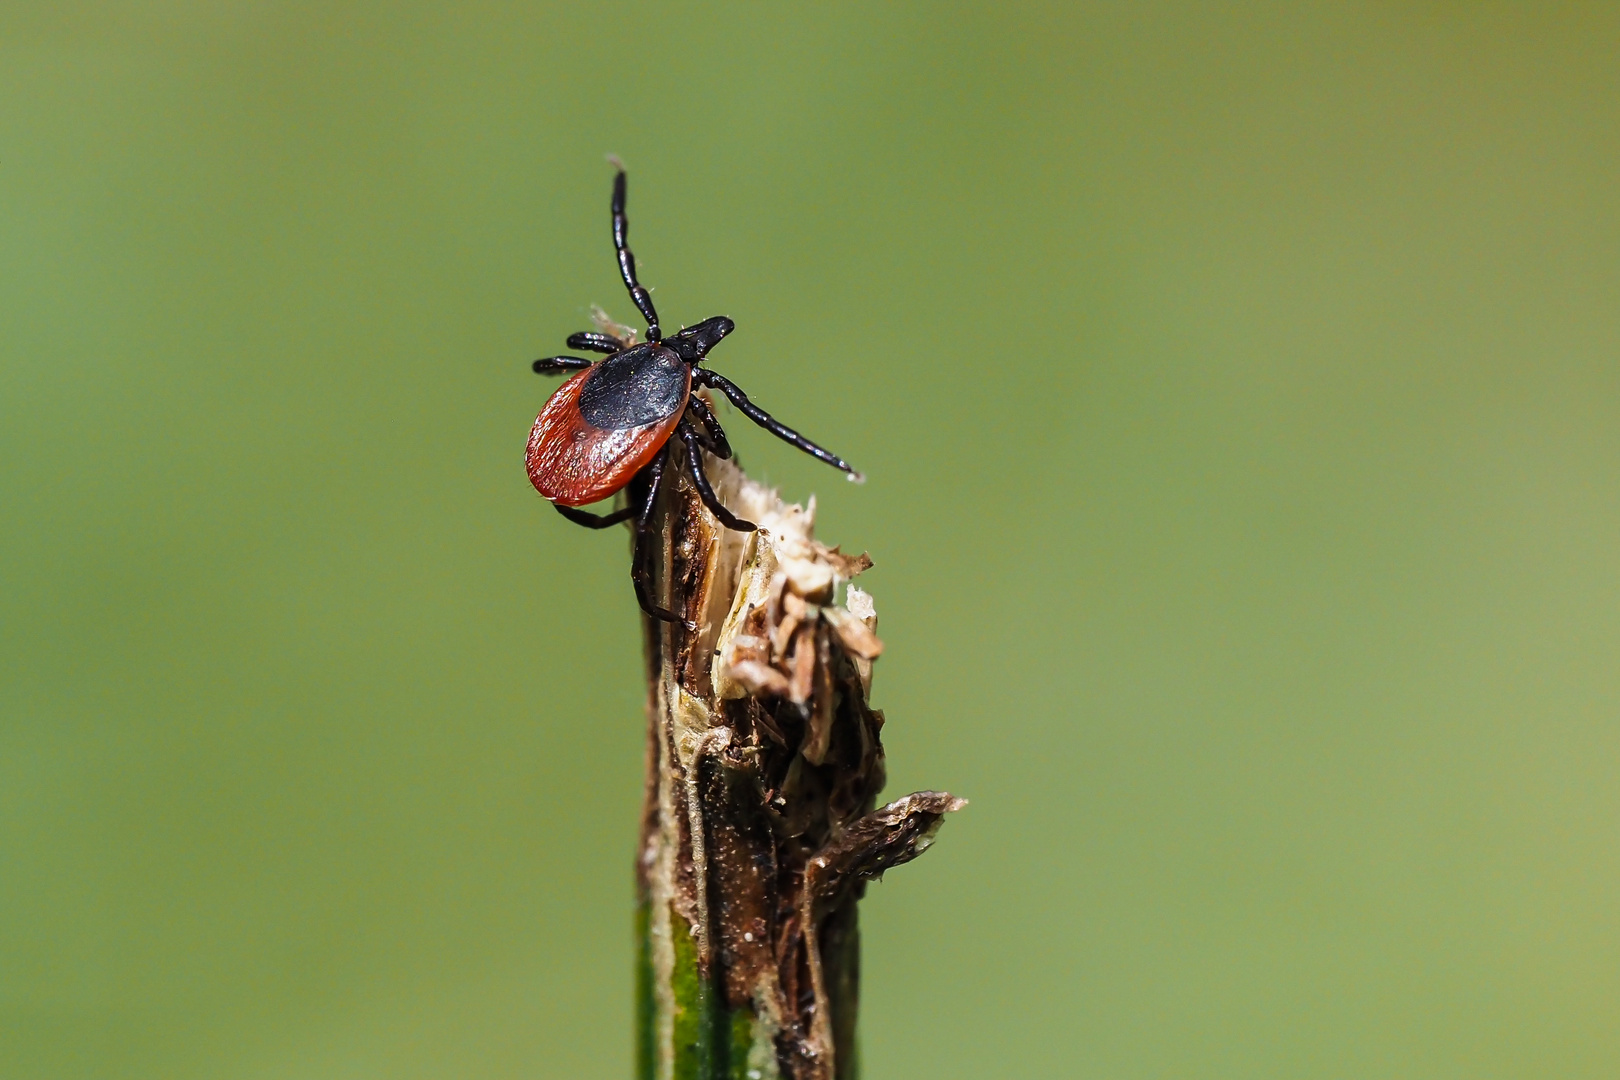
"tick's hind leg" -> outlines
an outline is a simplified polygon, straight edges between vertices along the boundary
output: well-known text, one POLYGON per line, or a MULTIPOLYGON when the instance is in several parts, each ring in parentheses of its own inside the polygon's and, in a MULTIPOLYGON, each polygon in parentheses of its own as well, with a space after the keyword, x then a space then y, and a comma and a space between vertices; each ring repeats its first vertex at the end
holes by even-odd
POLYGON ((696 624, 654 602, 651 594, 653 583, 650 562, 657 549, 657 536, 653 528, 653 517, 664 469, 664 458, 661 452, 637 477, 638 482, 644 476, 647 488, 637 517, 631 572, 632 581, 639 606, 650 617, 666 622, 680 623, 691 633, 698 629, 696 624))
POLYGON ((574 523, 590 529, 603 529, 626 521, 637 515, 638 508, 629 505, 606 515, 600 515, 558 504, 553 504, 555 509, 563 516, 574 523))
POLYGON ((755 531, 758 527, 753 523, 736 517, 721 502, 707 479, 702 458, 702 437, 684 418, 677 430, 686 446, 689 472, 703 501, 710 511, 723 526, 734 531, 745 532, 755 531))
POLYGON ((694 427, 705 448, 722 460, 732 459, 733 454, 725 434, 708 403, 701 396, 693 395, 688 399, 687 410, 698 423, 694 427))

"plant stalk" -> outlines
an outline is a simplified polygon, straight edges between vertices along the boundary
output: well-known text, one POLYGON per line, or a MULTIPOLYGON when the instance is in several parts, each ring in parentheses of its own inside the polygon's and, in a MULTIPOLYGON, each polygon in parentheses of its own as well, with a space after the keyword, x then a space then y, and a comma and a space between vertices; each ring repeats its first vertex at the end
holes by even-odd
POLYGON ((709 477, 728 508, 760 525, 757 533, 734 533, 718 525, 674 460, 656 511, 655 587, 667 606, 697 628, 645 618, 648 701, 647 777, 637 875, 638 890, 637 1075, 644 1080, 855 1080, 859 979, 858 902, 868 880, 926 850, 945 815, 966 803, 948 794, 924 790, 877 809, 876 798, 884 783, 883 714, 867 706, 873 663, 882 650, 870 597, 848 582, 872 563, 817 543, 812 534, 814 509, 786 505, 727 461, 707 460, 709 477))

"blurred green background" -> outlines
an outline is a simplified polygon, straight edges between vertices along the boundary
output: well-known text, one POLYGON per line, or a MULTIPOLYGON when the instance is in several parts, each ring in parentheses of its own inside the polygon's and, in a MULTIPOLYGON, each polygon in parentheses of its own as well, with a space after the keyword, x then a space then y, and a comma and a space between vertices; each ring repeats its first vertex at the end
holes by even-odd
POLYGON ((867 905, 863 1052, 869 1077, 1615 1077, 1620 1066, 1620 10, 1601 4, 1077 5, 429 5, 133 1, 5 5, 0 16, 0 1070, 8 1078, 628 1077, 630 1068, 632 859, 643 758, 638 636, 624 538, 568 527, 528 487, 521 448, 551 383, 528 372, 600 303, 629 318, 608 245, 609 151, 629 164, 634 245, 667 325, 725 312, 739 323, 713 365, 872 476, 858 489, 728 414, 743 459, 794 500, 821 493, 823 538, 874 553, 892 794, 938 786, 972 798, 931 855, 872 889, 867 905))

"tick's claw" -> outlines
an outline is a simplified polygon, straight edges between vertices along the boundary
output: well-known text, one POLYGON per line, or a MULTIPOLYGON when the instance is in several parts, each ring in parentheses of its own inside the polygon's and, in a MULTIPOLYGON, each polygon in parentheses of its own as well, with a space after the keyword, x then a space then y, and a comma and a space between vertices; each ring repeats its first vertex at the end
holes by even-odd
POLYGON ((672 624, 678 624, 689 633, 698 633, 699 625, 694 622, 665 609, 657 608, 648 610, 645 612, 655 619, 672 624))

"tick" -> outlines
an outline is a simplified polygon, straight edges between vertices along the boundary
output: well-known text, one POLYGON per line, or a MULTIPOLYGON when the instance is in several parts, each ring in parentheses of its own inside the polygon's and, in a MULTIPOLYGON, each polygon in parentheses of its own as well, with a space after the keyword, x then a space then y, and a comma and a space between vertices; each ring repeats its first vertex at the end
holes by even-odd
POLYGON ((681 617, 655 603, 651 595, 652 520, 658 493, 666 477, 666 445, 675 437, 685 446, 675 467, 687 471, 705 505, 725 528, 752 532, 757 526, 732 514, 718 498, 704 471, 704 450, 724 460, 731 457, 730 443, 707 403, 693 392, 696 385, 721 391, 745 416, 778 437, 859 481, 861 477, 848 463, 771 417, 725 377, 701 366, 710 351, 736 327, 731 319, 717 315, 664 338, 649 292, 638 282, 634 257, 627 244, 626 176, 621 166, 615 175, 611 204, 613 242, 622 280, 647 325, 645 342, 636 344, 634 332, 599 319, 599 332, 577 332, 567 339, 568 348, 608 354, 598 361, 572 356, 554 356, 533 361, 536 374, 576 373, 554 392, 536 419, 527 446, 527 470, 534 487, 568 520, 594 530, 633 520, 636 538, 630 574, 641 609, 659 620, 679 622, 681 617), (577 509, 627 490, 627 505, 604 516, 577 509))

